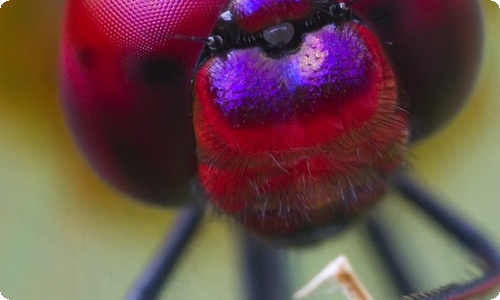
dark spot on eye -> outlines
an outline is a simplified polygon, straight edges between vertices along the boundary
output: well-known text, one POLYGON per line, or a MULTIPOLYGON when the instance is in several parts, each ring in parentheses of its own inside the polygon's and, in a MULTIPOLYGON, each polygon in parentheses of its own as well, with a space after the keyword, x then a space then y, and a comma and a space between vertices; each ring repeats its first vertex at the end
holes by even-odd
POLYGON ((81 67, 86 70, 90 69, 92 67, 94 60, 95 54, 93 50, 89 48, 82 48, 76 51, 76 59, 81 67))
POLYGON ((177 84, 181 84, 186 77, 186 73, 183 65, 176 61, 162 57, 158 57, 154 58, 149 58, 142 63, 139 72, 140 79, 145 83, 151 86, 156 87, 163 85, 167 85, 171 86, 177 84))

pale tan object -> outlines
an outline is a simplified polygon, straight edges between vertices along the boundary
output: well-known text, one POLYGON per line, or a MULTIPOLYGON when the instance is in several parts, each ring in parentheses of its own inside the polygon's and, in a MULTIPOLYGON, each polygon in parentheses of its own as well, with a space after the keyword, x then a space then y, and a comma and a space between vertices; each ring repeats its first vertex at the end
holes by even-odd
POLYGON ((308 283, 293 295, 293 299, 304 299, 309 296, 321 286, 329 281, 339 286, 349 300, 373 300, 373 298, 366 289, 355 273, 346 256, 342 255, 331 262, 315 277, 308 283))

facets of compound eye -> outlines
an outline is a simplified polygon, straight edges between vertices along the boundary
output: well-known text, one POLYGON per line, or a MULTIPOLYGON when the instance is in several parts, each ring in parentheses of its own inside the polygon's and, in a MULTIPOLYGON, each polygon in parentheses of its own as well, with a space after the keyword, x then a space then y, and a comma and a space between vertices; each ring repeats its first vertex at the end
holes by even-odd
POLYGON ((293 37, 295 33, 295 28, 293 24, 286 22, 287 23, 282 23, 275 26, 269 28, 263 31, 263 36, 266 41, 270 44, 276 46, 280 46, 285 45, 290 42, 293 37))
POLYGON ((380 40, 389 41, 385 48, 396 70, 403 97, 408 100, 408 107, 413 141, 425 137, 441 128, 457 114, 467 101, 481 65, 483 46, 483 25, 481 9, 482 1, 456 0, 426 1, 422 0, 364 0, 348 2, 349 9, 365 23, 370 23, 370 27, 374 28, 380 40))
POLYGON ((197 5, 192 5, 193 0, 164 1, 169 5, 158 5, 155 1, 139 0, 109 1, 105 0, 67 0, 60 54, 60 80, 62 101, 66 118, 77 143, 88 160, 103 178, 117 189, 145 202, 169 206, 188 204, 193 197, 193 178, 196 172, 196 157, 191 124, 191 80, 204 45, 195 38, 190 40, 185 37, 206 37, 210 35, 227 0, 196 0, 197 5), (148 34, 157 29, 157 24, 163 24, 158 34, 148 34), (111 28, 113 34, 108 34, 111 28))

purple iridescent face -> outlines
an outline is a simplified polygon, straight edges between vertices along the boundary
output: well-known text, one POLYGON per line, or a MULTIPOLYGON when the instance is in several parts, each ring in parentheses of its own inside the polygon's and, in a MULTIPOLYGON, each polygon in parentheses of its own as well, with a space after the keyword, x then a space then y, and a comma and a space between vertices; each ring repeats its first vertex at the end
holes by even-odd
POLYGON ((300 236, 307 240, 328 231, 334 231, 348 218, 374 203, 382 194, 388 174, 398 167, 405 156, 408 137, 407 115, 398 99, 397 80, 376 35, 334 2, 305 0, 259 1, 233 1, 223 13, 215 33, 223 41, 221 47, 213 51, 199 69, 195 81, 194 120, 199 162, 198 174, 202 185, 210 201, 223 210, 240 218, 247 227, 266 235, 285 239, 300 236))
POLYGON ((329 25, 305 36, 302 44, 294 55, 286 55, 279 59, 271 57, 259 47, 232 51, 210 61, 205 67, 209 69, 214 97, 213 101, 227 120, 237 127, 252 124, 269 124, 296 121, 334 102, 336 111, 343 109, 345 103, 354 96, 362 94, 370 85, 369 79, 374 67, 371 55, 363 41, 352 39, 353 31, 351 27, 329 25))

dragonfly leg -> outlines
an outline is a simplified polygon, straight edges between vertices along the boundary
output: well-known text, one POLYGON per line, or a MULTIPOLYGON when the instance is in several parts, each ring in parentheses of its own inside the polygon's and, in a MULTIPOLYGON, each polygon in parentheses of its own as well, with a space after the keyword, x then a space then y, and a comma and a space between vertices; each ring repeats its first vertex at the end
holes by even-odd
POLYGON ((247 300, 287 300, 291 299, 291 295, 287 281, 288 281, 286 262, 284 251, 261 242, 249 234, 244 231, 242 244, 244 281, 247 293, 247 300))
MULTIPOLYGON (((455 283, 437 289, 433 291, 420 292, 408 295, 401 298, 406 300, 427 299, 439 300, 452 299, 469 299, 483 295, 492 289, 500 286, 500 251, 492 242, 464 218, 446 206, 426 189, 408 176, 406 172, 400 172, 394 179, 394 188, 408 200, 418 207, 454 238, 477 259, 479 267, 484 271, 482 275, 467 282, 455 283)), ((373 219, 369 221, 369 229, 372 233, 372 237, 387 263, 394 276, 399 282, 400 289, 405 293, 413 289, 404 273, 395 251, 391 250, 390 239, 385 231, 381 229, 380 221, 373 219)))
POLYGON ((169 233, 166 241, 146 270, 137 282, 135 286, 129 294, 127 300, 152 300, 157 299, 168 278, 172 273, 176 264, 186 247, 188 246, 201 222, 204 212, 203 208, 197 207, 183 208, 179 216, 176 224, 172 231, 169 233))

